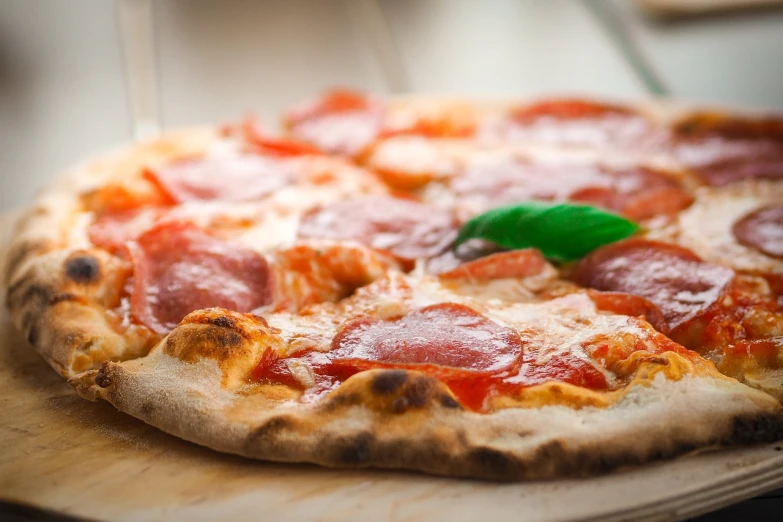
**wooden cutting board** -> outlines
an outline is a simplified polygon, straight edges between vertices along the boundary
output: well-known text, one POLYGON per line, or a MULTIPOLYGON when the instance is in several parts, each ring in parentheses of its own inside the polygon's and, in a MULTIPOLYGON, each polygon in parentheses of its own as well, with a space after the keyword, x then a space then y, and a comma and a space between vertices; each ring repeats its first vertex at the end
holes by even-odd
MULTIPOLYGON (((703 454, 592 479, 510 484, 447 479, 400 472, 328 470, 312 466, 268 464, 225 455, 176 439, 103 403, 91 403, 81 399, 42 361, 11 324, 3 307, 0 318, 0 500, 21 503, 74 516, 102 520, 142 521, 283 520, 469 521, 598 519, 603 520, 672 520, 707 512, 770 490, 783 485, 783 444, 734 451, 703 454)), ((10 218, 0 219, 0 244, 5 244, 9 234, 10 218)))

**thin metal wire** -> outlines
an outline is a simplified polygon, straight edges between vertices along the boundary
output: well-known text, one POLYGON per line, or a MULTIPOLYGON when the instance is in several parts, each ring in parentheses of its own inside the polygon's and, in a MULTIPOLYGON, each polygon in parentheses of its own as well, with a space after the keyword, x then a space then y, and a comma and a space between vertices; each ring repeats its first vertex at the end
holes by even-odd
POLYGON ((665 96, 672 93, 665 82, 657 73, 634 39, 629 33, 625 25, 609 2, 602 0, 582 0, 585 5, 605 31, 627 63, 650 94, 658 96, 665 96))

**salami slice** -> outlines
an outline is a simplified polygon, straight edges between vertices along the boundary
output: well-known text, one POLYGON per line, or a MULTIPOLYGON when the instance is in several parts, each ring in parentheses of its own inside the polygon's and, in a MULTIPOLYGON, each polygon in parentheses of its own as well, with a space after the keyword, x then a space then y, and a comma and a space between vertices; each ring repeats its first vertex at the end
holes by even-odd
POLYGON ((481 372, 496 372, 510 368, 522 354, 522 344, 519 336, 515 331, 494 322, 467 306, 453 303, 444 303, 426 307, 411 313, 395 321, 385 321, 374 318, 361 318, 345 324, 333 339, 330 357, 334 363, 365 369, 376 366, 392 365, 399 367, 439 366, 481 372))
POLYGON ((134 242, 128 244, 134 269, 131 302, 131 314, 136 319, 158 333, 166 333, 176 326, 184 316, 195 310, 212 307, 220 307, 240 312, 247 312, 269 303, 272 298, 272 284, 269 267, 262 256, 241 246, 214 238, 193 225, 173 222, 160 225, 144 233, 134 242))
POLYGON ((179 203, 196 200, 203 201, 246 201, 260 199, 291 183, 294 177, 281 160, 254 154, 237 154, 184 160, 159 169, 147 171, 147 176, 158 184, 175 201, 179 203))
POLYGON ((538 249, 526 249, 495 253, 466 263, 439 274, 440 279, 463 279, 476 282, 507 278, 525 278, 538 275, 552 268, 538 249))
POLYGON ((763 207, 748 214, 735 223, 732 230, 735 237, 739 243, 758 250, 772 257, 783 259, 783 205, 763 207))
POLYGON ((495 129, 488 131, 507 141, 528 141, 559 144, 601 146, 618 145, 641 147, 656 135, 656 131, 646 118, 629 108, 605 103, 576 99, 552 99, 529 105, 520 107, 513 111, 508 119, 495 129))
POLYGON ((124 253, 124 247, 126 243, 136 238, 145 231, 151 229, 160 218, 168 212, 168 208, 154 207, 143 207, 137 209, 102 215, 88 227, 88 237, 93 244, 118 254, 124 253))
POLYGON ((368 245, 376 249, 389 252, 400 259, 409 260, 431 257, 443 251, 454 240, 459 222, 450 212, 410 200, 390 197, 370 196, 339 202, 312 210, 303 216, 298 233, 299 237, 341 240, 354 240, 368 245))
POLYGON ((360 93, 347 90, 333 90, 319 98, 289 112, 285 118, 285 123, 294 138, 313 145, 326 152, 353 156, 359 154, 373 142, 382 129, 384 109, 381 103, 360 93))
POLYGON ((692 197, 680 187, 676 181, 662 173, 651 169, 641 168, 614 170, 598 165, 545 165, 519 159, 506 159, 496 162, 473 166, 455 177, 451 184, 458 198, 473 210, 481 212, 501 205, 528 200, 578 201, 598 206, 621 213, 633 219, 644 219, 660 214, 675 212, 687 207, 692 201, 692 197))
POLYGON ((675 154, 681 162, 693 169, 710 185, 721 186, 747 179, 783 179, 783 118, 773 118, 752 120, 709 113, 697 113, 682 121, 674 127, 675 154))
POLYGON ((700 260, 697 256, 688 250, 674 245, 642 239, 631 239, 602 247, 590 254, 577 265, 574 277, 578 283, 602 291, 627 293, 644 298, 660 309, 668 327, 673 330, 687 323, 704 313, 721 298, 724 290, 734 280, 734 272, 727 268, 700 260))

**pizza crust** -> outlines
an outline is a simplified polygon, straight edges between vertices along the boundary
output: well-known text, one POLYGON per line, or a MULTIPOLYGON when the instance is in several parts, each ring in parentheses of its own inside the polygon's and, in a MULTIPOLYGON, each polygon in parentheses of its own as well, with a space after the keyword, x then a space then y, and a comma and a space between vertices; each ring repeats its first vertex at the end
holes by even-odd
POLYGON ((689 374, 675 381, 658 376, 644 384, 631 383, 621 399, 610 406, 573 408, 558 406, 503 408, 484 415, 464 410, 442 382, 418 372, 403 370, 372 370, 358 373, 315 403, 301 403, 295 390, 280 385, 252 385, 237 376, 247 372, 264 348, 242 336, 232 337, 232 330, 249 328, 237 315, 213 309, 186 320, 203 329, 200 335, 183 337, 217 340, 193 352, 192 344, 182 350, 177 329, 145 358, 119 363, 106 362, 101 369, 73 378, 70 382, 84 398, 107 400, 117 408, 178 437, 227 453, 277 462, 309 462, 337 468, 373 467, 416 470, 433 474, 499 480, 544 479, 567 476, 588 476, 707 448, 774 441, 783 438, 782 406, 770 397, 729 379, 689 374))
POLYGON ((164 137, 145 143, 124 147, 89 160, 67 172, 46 189, 31 208, 18 220, 13 241, 9 245, 4 277, 8 289, 6 301, 13 321, 27 339, 57 372, 67 378, 99 366, 105 360, 121 360, 138 357, 146 353, 157 339, 144 327, 133 327, 120 334, 106 316, 105 308, 116 299, 116 279, 125 268, 118 259, 99 249, 82 249, 73 232, 83 211, 81 196, 111 180, 131 176, 142 168, 205 152, 218 136, 212 128, 195 128, 171 133, 164 137))
MULTIPOLYGON (((85 249, 74 232, 84 211, 80 196, 112 179, 128 177, 142 168, 205 152, 218 139, 215 129, 196 129, 171 133, 155 141, 122 149, 79 166, 54 184, 19 222, 6 265, 7 301, 14 322, 48 362, 86 398, 107 400, 119 409, 179 437, 219 450, 249 457, 284 462, 312 462, 331 467, 372 467, 413 469, 435 474, 506 480, 590 475, 709 447, 772 441, 783 438, 783 412, 777 400, 728 378, 701 372, 672 376, 656 369, 673 367, 664 357, 638 366, 642 377, 609 399, 584 393, 568 407, 547 405, 536 397, 573 393, 566 384, 549 384, 529 389, 528 398, 484 415, 464 410, 444 384, 419 372, 403 370, 375 370, 358 373, 315 404, 298 402, 299 392, 289 387, 253 384, 248 377, 260 356, 262 343, 251 332, 265 327, 246 315, 223 312, 196 312, 203 322, 182 324, 144 356, 158 338, 142 326, 120 331, 106 310, 117 305, 116 279, 127 269, 120 260, 99 249, 85 249)), ((422 107, 438 107, 423 99, 422 107)))

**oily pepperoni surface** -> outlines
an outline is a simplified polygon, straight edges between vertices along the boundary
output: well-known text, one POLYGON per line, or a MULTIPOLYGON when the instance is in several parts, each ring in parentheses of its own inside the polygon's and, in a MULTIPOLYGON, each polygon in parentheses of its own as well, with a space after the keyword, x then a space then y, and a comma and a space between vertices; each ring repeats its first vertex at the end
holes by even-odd
POLYGON ((522 338, 518 332, 498 324, 465 305, 453 303, 442 303, 422 308, 395 320, 362 317, 346 322, 332 340, 331 352, 307 351, 282 360, 273 354, 266 355, 252 373, 254 378, 262 382, 278 383, 302 389, 306 387, 294 377, 291 367, 304 366, 311 368, 313 377, 308 393, 317 395, 330 389, 356 373, 371 369, 409 369, 424 372, 439 379, 449 387, 463 405, 478 412, 484 409, 487 398, 495 394, 513 395, 528 387, 552 381, 564 382, 596 390, 608 389, 605 375, 584 356, 565 350, 542 357, 539 340, 522 338))
POLYGON ((516 109, 501 127, 492 133, 498 133, 507 140, 519 140, 549 143, 601 146, 612 145, 628 145, 639 147, 654 137, 655 131, 646 118, 628 108, 604 103, 575 99, 555 99, 541 102, 516 109))
POLYGON ((669 330, 666 319, 660 309, 654 304, 648 300, 637 295, 619 292, 610 292, 593 290, 589 290, 588 294, 595 304, 598 310, 613 312, 619 314, 638 317, 642 317, 657 330, 665 334, 669 330))
POLYGON ((289 112, 285 118, 286 125, 295 139, 314 145, 322 151, 352 156, 359 154, 372 143, 381 131, 383 122, 384 109, 381 103, 362 94, 348 90, 332 90, 316 100, 289 112))
POLYGON ((592 364, 584 358, 569 352, 560 353, 555 356, 547 358, 543 361, 538 361, 538 354, 536 350, 530 350, 525 353, 518 375, 504 379, 503 384, 507 389, 515 387, 527 387, 552 381, 563 382, 594 390, 606 390, 608 386, 605 376, 592 364))
POLYGON ((467 306, 453 303, 444 303, 426 307, 411 313, 395 321, 385 321, 374 318, 362 318, 351 321, 343 326, 333 340, 330 355, 332 360, 343 365, 364 368, 373 366, 377 363, 415 368, 422 365, 432 365, 481 372, 496 372, 510 368, 519 357, 522 351, 521 339, 515 331, 497 324, 467 306))
POLYGON ((472 281, 483 281, 507 278, 526 278, 540 274, 551 266, 538 249, 525 249, 496 253, 471 261, 467 262, 447 271, 438 274, 441 279, 462 279, 472 281))
POLYGON ((260 199, 291 183, 293 178, 292 174, 280 160, 253 154, 238 154, 185 160, 174 163, 159 169, 147 171, 147 176, 155 182, 178 203, 189 201, 247 201, 260 199))
POLYGON ((477 211, 484 211, 500 205, 529 200, 579 201, 619 212, 633 219, 642 219, 665 213, 677 212, 691 204, 692 198, 674 180, 659 172, 650 169, 638 168, 623 170, 613 170, 597 165, 545 165, 517 159, 505 159, 497 162, 474 166, 465 170, 452 181, 452 187, 459 200, 477 211))
POLYGON ((605 246, 591 253, 577 265, 574 276, 577 283, 602 291, 629 293, 642 297, 660 309, 669 328, 674 330, 704 313, 721 298, 724 290, 734 280, 734 272, 727 268, 700 260, 697 256, 688 250, 674 245, 642 239, 632 239, 605 246))
POLYGON ((769 256, 783 259, 783 205, 775 205, 762 208, 749 213, 736 222, 732 230, 735 237, 739 243, 758 250, 769 256))
POLYGON ((407 199, 370 196, 343 201, 315 209, 305 214, 302 218, 298 232, 298 237, 359 241, 376 249, 386 251, 403 260, 412 260, 434 256, 443 251, 454 239, 458 225, 456 218, 449 212, 407 199))
POLYGON ((269 303, 272 298, 271 275, 266 260, 258 254, 243 247, 213 237, 193 225, 175 222, 160 225, 146 232, 128 246, 134 269, 131 303, 131 313, 134 318, 158 333, 166 333, 175 327, 185 315, 195 310, 211 307, 221 307, 240 312, 247 312, 269 303))
POLYGON ((145 231, 152 228, 160 218, 166 214, 168 209, 157 207, 147 207, 102 215, 95 220, 88 228, 88 237, 93 244, 99 247, 104 248, 116 254, 123 254, 125 244, 139 236, 145 231))
POLYGON ((754 120, 728 117, 718 114, 705 113, 694 115, 675 126, 674 130, 675 142, 674 147, 676 155, 681 162, 692 168, 710 185, 719 186, 746 179, 783 179, 783 119, 775 118, 754 120))

